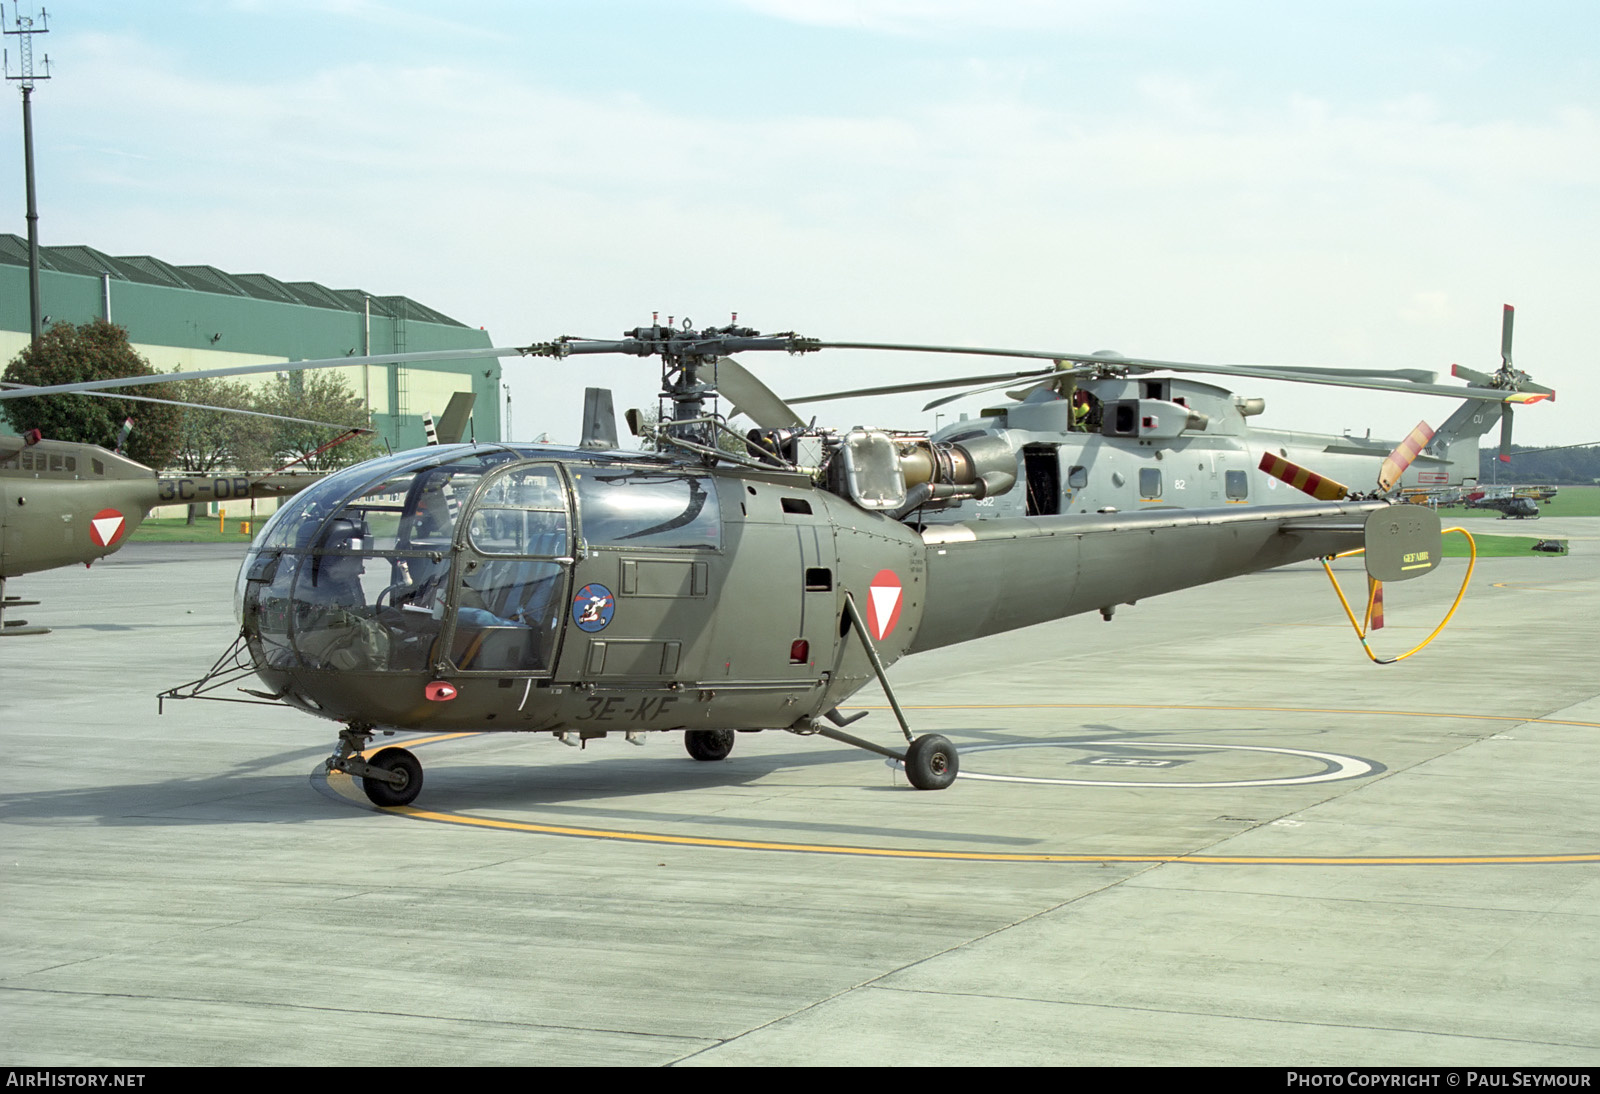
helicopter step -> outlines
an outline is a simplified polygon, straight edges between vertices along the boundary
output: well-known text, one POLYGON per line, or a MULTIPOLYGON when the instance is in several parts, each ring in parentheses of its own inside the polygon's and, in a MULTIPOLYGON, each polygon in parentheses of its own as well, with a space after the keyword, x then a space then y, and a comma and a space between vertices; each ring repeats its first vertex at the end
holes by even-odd
POLYGON ((49 633, 49 629, 41 626, 29 626, 26 620, 15 619, 9 620, 5 618, 5 610, 22 607, 37 606, 40 602, 36 600, 28 600, 4 594, 4 579, 0 577, 0 636, 40 635, 49 633))

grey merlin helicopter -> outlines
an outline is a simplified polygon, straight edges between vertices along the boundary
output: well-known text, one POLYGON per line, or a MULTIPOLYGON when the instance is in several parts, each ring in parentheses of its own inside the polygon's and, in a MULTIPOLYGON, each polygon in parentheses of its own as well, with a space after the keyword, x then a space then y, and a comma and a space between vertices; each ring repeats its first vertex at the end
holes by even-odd
MULTIPOLYGON (((663 385, 655 426, 633 410, 626 416, 655 451, 621 449, 608 391, 589 389, 579 447, 503 443, 443 446, 373 460, 334 474, 283 505, 250 549, 236 583, 241 635, 203 678, 163 693, 162 699, 209 697, 254 675, 266 685, 247 694, 342 724, 327 770, 354 775, 377 806, 407 806, 422 790, 422 765, 403 747, 367 752, 374 734, 398 731, 543 731, 580 743, 618 733, 681 732, 694 759, 723 760, 740 732, 778 730, 819 735, 900 760, 914 788, 943 789, 958 775, 957 749, 939 734, 913 736, 884 671, 903 656, 1091 610, 1110 617, 1120 603, 1365 546, 1367 571, 1376 582, 1427 574, 1440 562, 1439 523, 1433 512, 1374 492, 1340 501, 1116 512, 995 515, 982 520, 932 519, 960 503, 1007 497, 1039 461, 1004 429, 952 440, 882 429, 827 430, 811 426, 729 355, 762 351, 804 353, 840 346, 788 333, 766 336, 735 324, 696 330, 688 323, 634 328, 617 340, 556 339, 518 352, 554 359, 597 353, 659 357, 663 385), (907 744, 893 749, 850 734, 840 706, 874 678, 883 686, 907 744), (743 435, 729 426, 718 396, 748 414, 758 427, 743 435)), ((1072 360, 1059 352, 985 351, 1072 360)), ((1164 367, 1123 357, 1118 367, 1164 367)), ((1409 457, 1397 452, 1392 479, 1409 457)))
MULTIPOLYGON (((1437 500, 1478 483, 1478 439, 1499 422, 1501 461, 1509 460, 1514 404, 1554 399, 1554 393, 1511 366, 1513 308, 1503 310, 1500 369, 1490 375, 1453 365, 1453 374, 1470 382, 1466 388, 1435 384, 1436 373, 1419 370, 1343 370, 1289 366, 1225 365, 1131 359, 1107 350, 1085 356, 1057 355, 1048 369, 991 376, 918 382, 789 399, 790 407, 825 400, 986 384, 929 402, 925 412, 972 395, 1009 388, 1010 404, 985 408, 980 418, 956 421, 932 433, 934 443, 962 443, 987 435, 1001 436, 1020 455, 1019 490, 953 503, 923 519, 939 522, 1180 507, 1233 506, 1280 500, 1284 483, 1261 466, 1268 454, 1332 479, 1369 484, 1399 442, 1263 428, 1255 423, 1266 402, 1174 373, 1216 374, 1441 396, 1461 401, 1437 431, 1427 430, 1421 448, 1393 487, 1409 500, 1437 500)), ((774 424, 776 438, 801 424, 773 407, 763 407, 764 421, 774 424)), ((974 350, 961 347, 904 347, 928 351, 1048 357, 1048 353, 974 350)))

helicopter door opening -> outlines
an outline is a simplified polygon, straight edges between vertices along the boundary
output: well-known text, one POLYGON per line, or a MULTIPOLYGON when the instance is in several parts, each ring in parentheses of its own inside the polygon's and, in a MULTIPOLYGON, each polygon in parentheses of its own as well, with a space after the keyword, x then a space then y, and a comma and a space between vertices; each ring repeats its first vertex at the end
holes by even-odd
POLYGON ((1056 515, 1060 513, 1060 504, 1062 495, 1059 450, 1055 445, 1028 445, 1023 447, 1023 454, 1026 483, 1026 516, 1056 515))
POLYGON ((460 672, 549 673, 555 665, 564 617, 570 571, 573 562, 569 492, 558 464, 535 462, 513 464, 486 477, 472 500, 449 609, 453 625, 449 637, 449 660, 460 672))

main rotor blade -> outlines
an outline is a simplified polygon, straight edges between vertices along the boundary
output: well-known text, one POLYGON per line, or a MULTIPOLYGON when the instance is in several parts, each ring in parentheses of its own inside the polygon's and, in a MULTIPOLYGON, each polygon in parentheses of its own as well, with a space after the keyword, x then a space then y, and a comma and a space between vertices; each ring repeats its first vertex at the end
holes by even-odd
POLYGON ((1389 370, 1379 369, 1343 369, 1309 366, 1289 366, 1273 366, 1278 371, 1298 374, 1343 377, 1392 378, 1419 384, 1434 384, 1437 380, 1437 372, 1426 370, 1400 369, 1389 370))
MULTIPOLYGON (((1003 382, 965 390, 961 392, 942 397, 927 404, 921 409, 925 412, 970 396, 1011 387, 1014 381, 1008 380, 1003 382)), ((1049 373, 1036 387, 1049 383, 1052 378, 1059 376, 1068 376, 1073 374, 1073 370, 1060 370, 1049 373)))
POLYGON ((713 368, 713 382, 719 392, 732 402, 736 412, 743 413, 762 429, 773 430, 805 425, 804 421, 778 396, 760 380, 732 358, 723 357, 718 359, 713 368))
MULTIPOLYGON (((302 424, 331 429, 345 430, 353 427, 343 424, 304 419, 267 412, 240 408, 223 407, 154 397, 97 391, 82 391, 82 395, 176 406, 183 408, 265 418, 298 424, 302 424)), ((42 388, 10 382, 0 382, 0 389, 32 394, 42 392, 42 388)), ((364 433, 373 433, 372 429, 354 426, 364 433)))
POLYGON ((1337 386, 1499 402, 1528 402, 1544 396, 1529 397, 1516 392, 1468 387, 1464 389, 1435 384, 1414 383, 1340 372, 1332 369, 1322 372, 1294 371, 1305 366, 1259 366, 1240 364, 1211 364, 1053 351, 1036 351, 955 346, 818 341, 815 346, 820 349, 862 349, 1057 360, 1096 366, 1213 374, 1337 386))
POLYGON ((888 385, 806 396, 787 400, 790 405, 862 397, 916 392, 999 380, 1001 386, 1008 385, 1018 379, 1056 375, 1057 370, 1053 368, 1048 370, 1033 370, 1010 373, 960 377, 895 385, 888 385))
POLYGON ((518 348, 492 347, 488 348, 436 351, 280 362, 109 379, 33 387, 22 390, 14 389, 0 390, 0 400, 75 392, 90 392, 134 386, 148 386, 192 379, 308 370, 337 367, 382 364, 398 364, 521 356, 524 351, 518 348))
POLYGON ((1403 441, 1385 458, 1379 472, 1378 485, 1382 492, 1387 493, 1397 485, 1404 472, 1433 437, 1434 431, 1425 421, 1419 423, 1403 441))
POLYGON ((1264 453, 1258 465, 1258 469, 1320 500, 1337 501, 1350 496, 1351 491, 1343 484, 1319 475, 1292 462, 1270 453, 1264 453))

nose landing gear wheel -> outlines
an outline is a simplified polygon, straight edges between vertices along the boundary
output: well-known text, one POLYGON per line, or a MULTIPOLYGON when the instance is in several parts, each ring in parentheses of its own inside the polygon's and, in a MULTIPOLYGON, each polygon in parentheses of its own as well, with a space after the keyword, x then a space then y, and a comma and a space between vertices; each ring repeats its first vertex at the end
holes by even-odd
POLYGON ((949 740, 939 735, 930 734, 916 738, 909 746, 904 763, 906 775, 912 786, 920 790, 938 790, 946 788, 956 779, 959 768, 958 752, 949 740))
POLYGON ((686 749, 693 759, 706 762, 723 760, 731 753, 736 734, 731 730, 689 730, 685 732, 684 741, 686 749))
POLYGON ((421 763, 407 749, 390 747, 380 751, 368 761, 369 766, 400 777, 395 783, 386 782, 378 778, 362 777, 362 788, 369 800, 381 807, 409 805, 419 794, 423 784, 423 773, 421 763))

